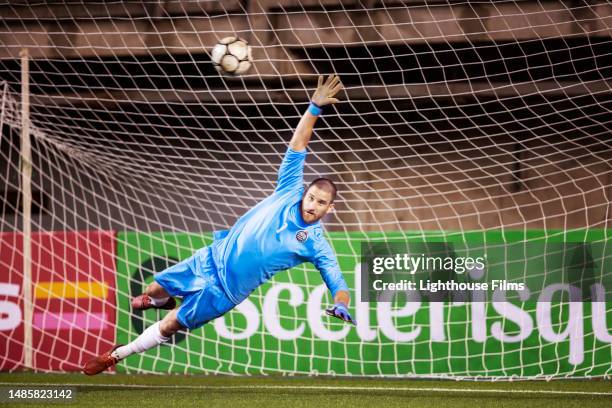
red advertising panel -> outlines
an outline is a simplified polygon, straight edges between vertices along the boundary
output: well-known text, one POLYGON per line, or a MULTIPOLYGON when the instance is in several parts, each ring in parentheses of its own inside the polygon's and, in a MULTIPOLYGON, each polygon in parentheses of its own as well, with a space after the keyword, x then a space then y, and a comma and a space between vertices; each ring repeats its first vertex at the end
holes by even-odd
POLYGON ((22 269, 22 240, 21 235, 12 233, 0 233, 0 370, 5 371, 21 367, 23 360, 23 339, 24 335, 23 320, 22 282, 23 278, 22 269))
MULTIPOLYGON (((32 284, 33 310, 32 323, 34 368, 42 370, 67 371, 79 370, 83 362, 113 346, 115 333, 115 233, 105 231, 86 231, 82 232, 39 232, 32 235, 32 284)), ((5 370, 20 367, 23 363, 24 328, 23 321, 23 267, 21 234, 7 233, 0 235, 0 301, 12 302, 13 315, 3 312, 6 305, 2 304, 0 322, 0 369, 5 370), (17 295, 13 295, 16 286, 20 287, 17 295), (17 314, 20 321, 16 322, 17 314)))

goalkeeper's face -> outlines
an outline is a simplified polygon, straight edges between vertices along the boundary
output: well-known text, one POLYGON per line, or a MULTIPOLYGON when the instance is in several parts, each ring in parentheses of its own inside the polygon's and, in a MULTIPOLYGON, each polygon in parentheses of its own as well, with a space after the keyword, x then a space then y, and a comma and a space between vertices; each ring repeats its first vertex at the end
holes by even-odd
POLYGON ((319 220, 327 214, 333 211, 334 207, 333 201, 333 196, 331 192, 316 185, 312 185, 305 193, 302 200, 301 210, 304 221, 309 224, 314 223, 319 220))

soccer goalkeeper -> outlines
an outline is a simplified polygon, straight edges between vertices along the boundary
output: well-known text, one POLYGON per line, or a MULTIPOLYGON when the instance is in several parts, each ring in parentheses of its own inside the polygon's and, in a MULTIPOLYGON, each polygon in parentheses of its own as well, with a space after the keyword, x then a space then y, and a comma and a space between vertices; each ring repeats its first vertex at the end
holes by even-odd
POLYGON ((86 363, 83 370, 86 375, 95 375, 113 366, 131 354, 143 352, 167 341, 180 330, 197 328, 226 313, 247 298, 250 293, 277 273, 305 262, 312 262, 320 272, 333 297, 335 305, 325 312, 352 324, 352 318, 347 309, 350 298, 348 288, 339 268, 335 255, 322 233, 320 219, 333 210, 336 188, 331 179, 317 178, 305 189, 303 183, 303 171, 307 146, 311 137, 314 125, 324 106, 338 102, 334 96, 343 88, 338 76, 330 75, 325 82, 321 76, 308 109, 299 122, 279 170, 277 186, 274 193, 242 216, 231 229, 215 233, 214 241, 210 246, 202 248, 189 258, 155 275, 155 281, 147 287, 145 293, 132 300, 132 308, 139 310, 154 308, 172 310, 160 321, 147 328, 140 336, 127 345, 119 345, 86 363), (175 296, 181 296, 183 300, 179 308, 175 309, 175 296))

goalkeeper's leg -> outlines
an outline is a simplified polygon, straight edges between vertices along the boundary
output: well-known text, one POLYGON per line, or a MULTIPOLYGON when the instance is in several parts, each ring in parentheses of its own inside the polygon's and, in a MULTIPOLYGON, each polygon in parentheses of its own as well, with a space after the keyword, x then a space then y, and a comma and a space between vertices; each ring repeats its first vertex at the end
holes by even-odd
MULTIPOLYGON (((119 345, 99 356, 87 362, 83 370, 85 374, 95 375, 115 365, 121 360, 132 354, 143 352, 168 341, 173 334, 180 330, 187 329, 193 330, 224 314, 236 306, 226 294, 219 279, 208 249, 204 247, 204 253, 197 252, 191 257, 155 275, 155 282, 147 287, 145 295, 160 302, 167 298, 163 305, 150 307, 164 308, 173 296, 182 296, 183 300, 180 307, 171 311, 161 320, 148 328, 132 342, 125 346, 119 345)), ((136 309, 150 308, 138 303, 136 309)))
POLYGON ((140 353, 150 349, 168 341, 170 337, 180 330, 186 329, 180 323, 177 318, 177 310, 173 310, 160 321, 154 324, 148 328, 133 341, 124 346, 118 345, 111 350, 87 362, 83 368, 83 372, 88 375, 94 375, 114 366, 121 360, 135 353, 140 353))
POLYGON ((145 293, 133 298, 131 302, 132 309, 137 310, 145 310, 153 308, 168 310, 173 310, 176 306, 176 301, 159 283, 153 282, 146 288, 145 293))

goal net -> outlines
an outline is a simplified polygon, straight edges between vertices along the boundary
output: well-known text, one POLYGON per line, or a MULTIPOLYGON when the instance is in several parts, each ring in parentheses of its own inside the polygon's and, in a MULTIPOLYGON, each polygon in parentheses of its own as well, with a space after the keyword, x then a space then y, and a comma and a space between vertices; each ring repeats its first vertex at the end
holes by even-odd
POLYGON ((279 274, 228 314, 144 354, 130 356, 115 368, 120 372, 200 373, 482 378, 608 377, 612 372, 611 250, 609 244, 612 146, 610 141, 612 5, 602 1, 518 1, 496 2, 417 1, 170 1, 162 2, 6 2, 0 9, 0 79, 1 104, 0 175, 0 370, 76 371, 91 357, 132 340, 167 312, 130 310, 130 298, 141 293, 157 273, 212 242, 214 231, 230 228, 238 218, 273 191, 280 162, 320 74, 338 73, 345 87, 338 104, 326 110, 316 125, 305 168, 305 182, 321 176, 332 178, 340 188, 335 213, 324 220, 325 232, 351 290, 356 327, 330 320, 323 312, 333 302, 316 269, 310 263, 279 274), (487 257, 483 268, 469 267, 456 281, 526 283, 526 288, 498 287, 471 298, 432 295, 433 291, 389 291, 366 298, 375 284, 362 250, 372 243, 400 245, 410 257, 487 257), (239 77, 221 77, 210 62, 210 50, 219 39, 236 34, 251 43, 254 61, 251 69, 239 77), (31 142, 31 160, 24 158, 23 145, 31 142), (28 69, 19 57, 27 49, 28 69))

